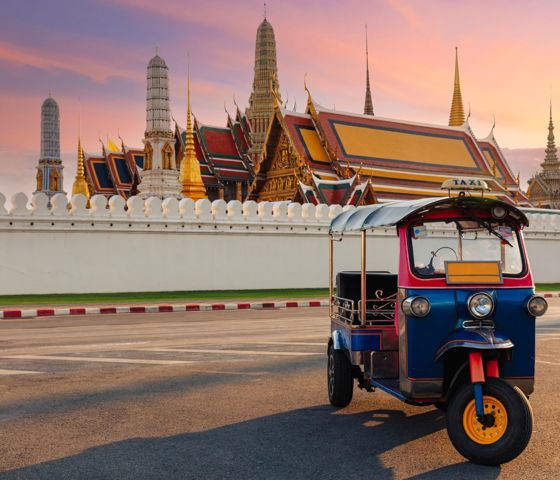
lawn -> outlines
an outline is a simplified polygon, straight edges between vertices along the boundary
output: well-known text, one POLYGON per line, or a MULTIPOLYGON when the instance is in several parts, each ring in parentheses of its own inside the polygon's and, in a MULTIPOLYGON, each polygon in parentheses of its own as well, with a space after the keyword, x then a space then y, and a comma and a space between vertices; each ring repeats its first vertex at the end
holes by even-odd
POLYGON ((252 299, 256 300, 263 299, 298 298, 315 298, 328 297, 328 289, 315 288, 317 289, 285 289, 251 290, 198 291, 147 292, 133 293, 64 294, 30 295, 12 295, 0 296, 0 305, 56 305, 77 304, 81 305, 92 304, 134 303, 169 302, 176 303, 198 301, 252 299))
POLYGON ((550 283, 546 284, 542 283, 544 284, 536 284, 536 290, 540 292, 545 292, 549 291, 552 292, 556 291, 560 291, 560 283, 550 283))

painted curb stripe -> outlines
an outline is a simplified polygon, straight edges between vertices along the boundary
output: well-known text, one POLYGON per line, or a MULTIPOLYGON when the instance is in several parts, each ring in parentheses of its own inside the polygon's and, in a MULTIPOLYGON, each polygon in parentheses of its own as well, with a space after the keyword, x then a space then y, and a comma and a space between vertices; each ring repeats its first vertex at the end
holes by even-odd
MULTIPOLYGON (((43 308, 26 310, 18 309, 0 310, 0 319, 13 319, 58 316, 93 315, 133 313, 161 313, 165 312, 202 311, 245 310, 249 309, 258 310, 305 307, 321 307, 328 306, 328 300, 312 300, 310 301, 291 301, 269 302, 241 303, 190 304, 131 306, 86 307, 54 308, 43 308)), ((548 296, 560 296, 560 294, 545 294, 548 296)))

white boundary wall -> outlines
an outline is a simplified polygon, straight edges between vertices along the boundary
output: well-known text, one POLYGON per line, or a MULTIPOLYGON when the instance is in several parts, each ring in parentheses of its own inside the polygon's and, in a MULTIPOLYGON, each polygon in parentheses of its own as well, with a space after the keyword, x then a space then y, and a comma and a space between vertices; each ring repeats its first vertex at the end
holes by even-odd
MULTIPOLYGON (((129 198, 126 210, 124 198, 116 196, 107 201, 103 196, 94 196, 88 209, 84 196, 74 196, 69 204, 64 194, 55 195, 50 206, 44 193, 37 194, 29 201, 25 194, 19 193, 12 197, 10 206, 6 207, 5 197, 0 193, 0 294, 114 292, 327 287, 328 282, 328 227, 331 219, 343 210, 340 206, 255 202, 200 201, 151 198, 145 201, 137 197, 129 198)), ((524 231, 536 282, 560 282, 560 211, 530 209, 526 211, 532 224, 524 231)), ((397 271, 398 246, 395 232, 392 228, 373 231, 368 240, 368 269, 397 271)), ((341 245, 335 244, 336 269, 359 269, 359 238, 349 234, 341 245)))

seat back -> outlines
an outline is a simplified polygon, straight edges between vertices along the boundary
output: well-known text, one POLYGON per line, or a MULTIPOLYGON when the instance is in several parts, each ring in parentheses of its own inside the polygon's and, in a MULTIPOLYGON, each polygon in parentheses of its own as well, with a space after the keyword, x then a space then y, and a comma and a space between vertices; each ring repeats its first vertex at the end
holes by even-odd
MULTIPOLYGON (((379 309, 380 314, 367 313, 366 320, 394 321, 394 305, 398 288, 397 275, 384 271, 368 271, 366 275, 366 289, 367 309, 369 313, 379 309), (392 309, 389 307, 392 303, 392 309)), ((336 279, 337 297, 354 301, 354 309, 358 310, 358 303, 361 299, 361 272, 357 271, 344 271, 337 274, 336 279)))

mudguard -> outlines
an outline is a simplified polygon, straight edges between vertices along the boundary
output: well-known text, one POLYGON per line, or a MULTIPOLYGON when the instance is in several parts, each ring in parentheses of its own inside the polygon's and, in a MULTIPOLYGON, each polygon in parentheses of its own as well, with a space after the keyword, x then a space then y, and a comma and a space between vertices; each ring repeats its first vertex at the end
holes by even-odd
POLYGON ((438 349, 435 356, 435 362, 439 361, 443 355, 451 349, 460 348, 466 348, 476 350, 484 350, 507 349, 513 348, 514 345, 512 341, 498 331, 491 329, 475 329, 473 330, 456 330, 449 335, 438 349))
POLYGON ((336 350, 340 350, 347 349, 346 345, 344 343, 344 338, 339 330, 334 330, 332 333, 332 338, 335 351, 336 350))

